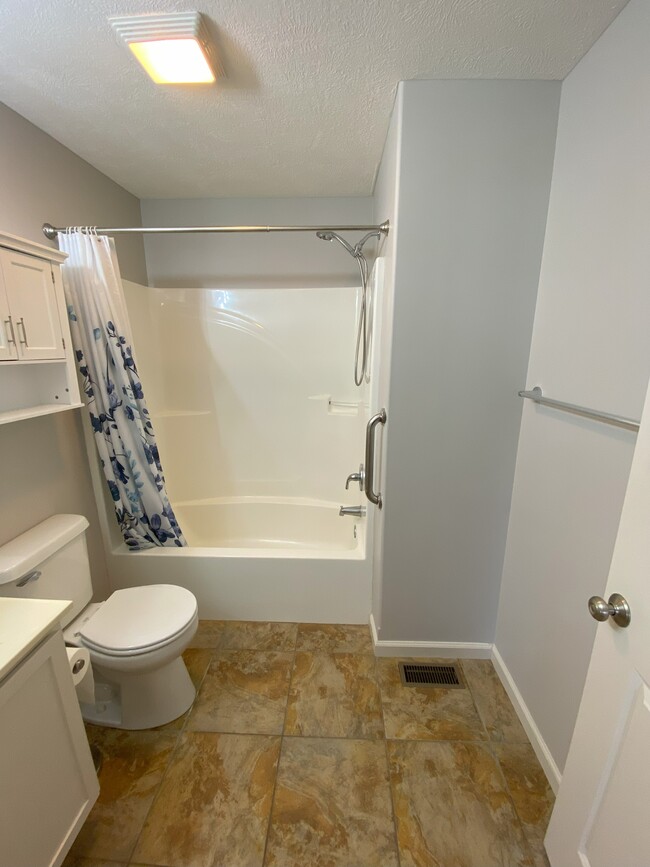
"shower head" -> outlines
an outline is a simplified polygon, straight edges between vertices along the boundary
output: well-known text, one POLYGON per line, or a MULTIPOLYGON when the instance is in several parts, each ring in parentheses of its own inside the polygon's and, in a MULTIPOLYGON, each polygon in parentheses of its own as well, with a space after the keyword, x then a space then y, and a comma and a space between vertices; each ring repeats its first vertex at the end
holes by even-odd
POLYGON ((320 240, 330 241, 337 240, 353 257, 358 258, 359 254, 346 240, 335 232, 331 231, 320 230, 315 233, 320 240))

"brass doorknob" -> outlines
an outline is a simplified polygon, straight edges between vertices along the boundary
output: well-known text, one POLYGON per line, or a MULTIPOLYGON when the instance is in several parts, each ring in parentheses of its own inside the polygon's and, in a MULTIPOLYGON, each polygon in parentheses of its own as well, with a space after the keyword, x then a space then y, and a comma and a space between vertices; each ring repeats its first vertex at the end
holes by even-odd
POLYGON ((608 602, 599 596, 592 596, 588 602, 588 609, 592 617, 598 621, 603 622, 611 618, 619 626, 623 628, 629 626, 631 619, 631 611, 627 601, 621 594, 615 593, 610 596, 608 602))

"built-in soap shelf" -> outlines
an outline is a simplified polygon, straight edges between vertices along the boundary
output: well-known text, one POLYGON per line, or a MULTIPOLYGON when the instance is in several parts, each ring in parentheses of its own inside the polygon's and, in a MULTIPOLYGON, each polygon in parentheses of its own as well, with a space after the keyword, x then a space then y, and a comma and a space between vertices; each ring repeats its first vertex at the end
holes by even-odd
POLYGON ((321 401, 325 404, 328 414, 340 416, 358 416, 360 410, 368 410, 368 404, 363 401, 344 401, 335 399, 329 394, 323 394, 319 395, 312 395, 307 399, 317 401, 321 401))

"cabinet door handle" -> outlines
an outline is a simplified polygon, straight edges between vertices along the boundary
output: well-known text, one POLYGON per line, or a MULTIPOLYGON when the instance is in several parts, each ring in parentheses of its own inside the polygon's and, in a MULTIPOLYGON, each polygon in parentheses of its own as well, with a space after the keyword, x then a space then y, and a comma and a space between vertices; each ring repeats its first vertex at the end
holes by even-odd
POLYGON ((7 343, 11 343, 16 345, 16 341, 15 336, 14 327, 11 315, 9 315, 7 319, 4 321, 4 325, 9 327, 11 333, 11 337, 7 336, 7 343))
POLYGON ((28 348, 28 343, 25 324, 24 323, 24 319, 22 316, 18 321, 17 325, 23 326, 22 327, 24 339, 19 338, 19 342, 28 348))

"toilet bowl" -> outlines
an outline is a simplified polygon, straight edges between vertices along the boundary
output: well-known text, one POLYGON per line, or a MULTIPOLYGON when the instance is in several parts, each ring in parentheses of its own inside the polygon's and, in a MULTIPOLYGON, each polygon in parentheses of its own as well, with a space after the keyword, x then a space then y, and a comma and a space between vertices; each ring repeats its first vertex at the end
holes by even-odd
POLYGON ((73 604, 61 624, 66 645, 88 649, 95 682, 95 703, 80 702, 82 714, 87 721, 116 728, 141 729, 159 727, 182 715, 192 705, 195 689, 181 655, 189 644, 198 626, 197 598, 188 590, 175 585, 162 584, 133 587, 114 591, 105 602, 93 603, 89 561, 85 537, 88 521, 79 515, 54 515, 0 548, 0 596, 39 599, 70 599, 73 604))
POLYGON ((70 646, 86 647, 89 653, 95 679, 95 705, 81 703, 82 714, 87 721, 98 724, 135 730, 159 726, 179 717, 191 706, 195 696, 195 690, 181 656, 195 634, 198 624, 197 600, 189 590, 173 585, 149 585, 115 591, 104 603, 90 604, 64 631, 64 641, 70 646))

